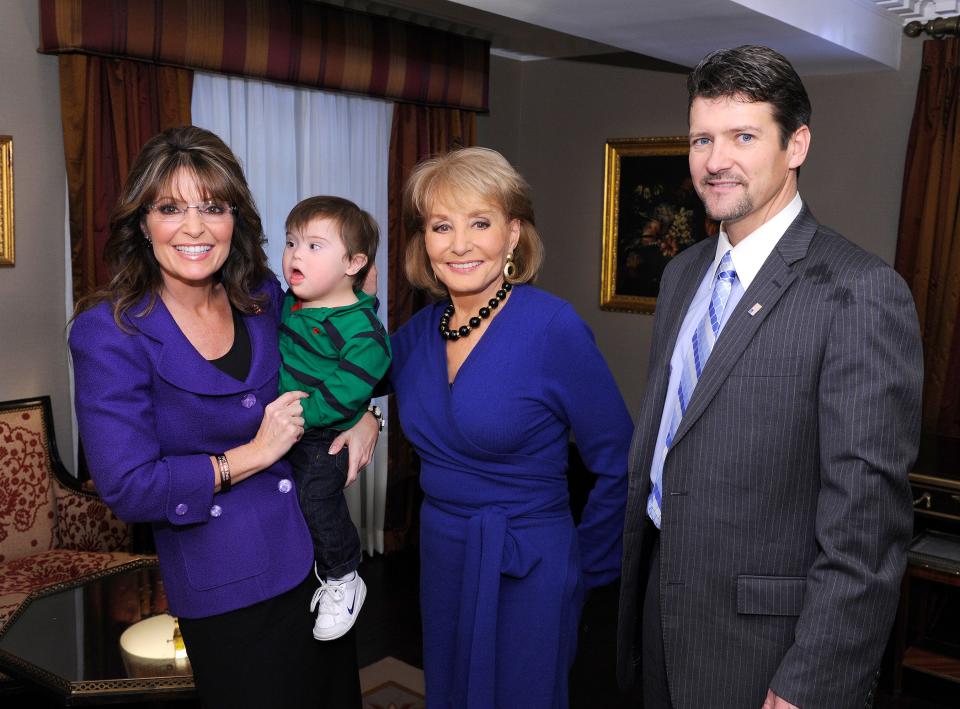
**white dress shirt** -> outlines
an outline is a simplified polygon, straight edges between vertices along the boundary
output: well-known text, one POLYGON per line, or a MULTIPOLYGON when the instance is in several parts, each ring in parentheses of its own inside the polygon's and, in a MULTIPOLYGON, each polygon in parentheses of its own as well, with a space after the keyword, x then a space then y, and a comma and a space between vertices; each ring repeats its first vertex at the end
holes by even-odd
POLYGON ((802 201, 798 192, 788 205, 735 246, 731 246, 726 232, 721 228, 714 259, 708 267, 686 313, 676 341, 670 362, 670 376, 650 472, 652 480, 660 476, 668 450, 665 443, 678 390, 684 349, 708 310, 717 268, 725 253, 732 249, 731 255, 737 278, 733 285, 720 322, 720 337, 725 324, 764 263, 782 236, 801 211, 802 201))

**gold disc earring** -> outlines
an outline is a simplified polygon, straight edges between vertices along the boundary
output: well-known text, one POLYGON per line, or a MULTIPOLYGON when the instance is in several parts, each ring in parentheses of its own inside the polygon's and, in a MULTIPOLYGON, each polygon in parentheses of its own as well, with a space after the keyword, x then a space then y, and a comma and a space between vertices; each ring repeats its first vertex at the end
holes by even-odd
POLYGON ((513 259, 512 251, 509 251, 506 258, 506 262, 503 268, 503 275, 505 279, 509 279, 513 278, 516 274, 517 270, 515 265, 513 259))

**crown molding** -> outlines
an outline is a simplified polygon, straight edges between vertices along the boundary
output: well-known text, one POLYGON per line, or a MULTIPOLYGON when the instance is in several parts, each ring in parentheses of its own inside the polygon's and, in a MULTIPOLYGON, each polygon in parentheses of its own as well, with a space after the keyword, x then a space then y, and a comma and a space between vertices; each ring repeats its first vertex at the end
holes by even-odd
POLYGON ((960 0, 871 0, 878 8, 891 13, 900 18, 903 24, 916 20, 928 20, 960 14, 960 0))

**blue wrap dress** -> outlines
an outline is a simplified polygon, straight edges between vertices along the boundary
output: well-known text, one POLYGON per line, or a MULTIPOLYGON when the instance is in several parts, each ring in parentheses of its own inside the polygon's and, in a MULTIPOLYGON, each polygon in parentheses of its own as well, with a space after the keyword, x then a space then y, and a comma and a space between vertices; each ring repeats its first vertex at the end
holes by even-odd
POLYGON ((627 455, 633 427, 624 402, 589 330, 567 302, 531 286, 517 286, 465 361, 452 384, 448 382, 446 345, 437 332, 444 303, 420 310, 396 335, 391 382, 396 394, 402 429, 421 457, 421 484, 425 495, 421 515, 421 598, 427 703, 431 709, 567 708, 568 675, 576 650, 577 630, 585 589, 611 582, 619 575, 626 490, 627 455), (598 476, 578 526, 572 520, 567 487, 568 446, 571 430, 587 467, 598 476))

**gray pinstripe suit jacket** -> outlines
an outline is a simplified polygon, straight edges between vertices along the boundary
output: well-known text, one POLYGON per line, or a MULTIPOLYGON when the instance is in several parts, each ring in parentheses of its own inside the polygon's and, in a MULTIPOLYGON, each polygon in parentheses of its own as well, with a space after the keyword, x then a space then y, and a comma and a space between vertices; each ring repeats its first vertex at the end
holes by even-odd
MULTIPOLYGON (((922 379, 921 343, 914 302, 903 280, 887 265, 822 225, 804 208, 767 259, 722 331, 679 427, 664 468, 660 595, 667 672, 674 706, 759 709, 768 687, 803 709, 864 707, 892 623, 912 525, 912 512, 907 475, 918 446, 922 379), (753 316, 747 311, 758 302, 762 307, 753 316)), ((657 304, 647 386, 631 448, 618 638, 618 676, 622 685, 632 684, 640 671, 640 626, 646 564, 641 555, 651 460, 669 377, 669 362, 683 316, 716 249, 714 238, 687 249, 668 263, 657 304)))

